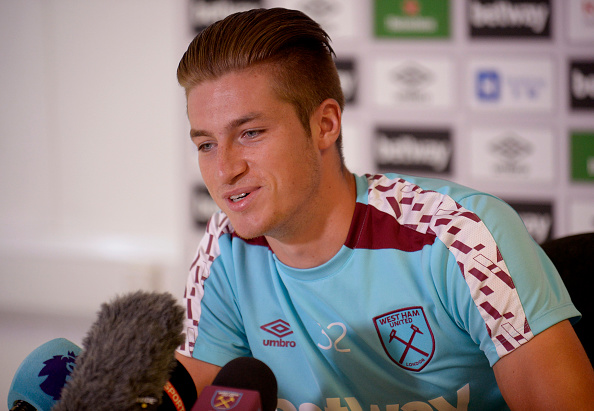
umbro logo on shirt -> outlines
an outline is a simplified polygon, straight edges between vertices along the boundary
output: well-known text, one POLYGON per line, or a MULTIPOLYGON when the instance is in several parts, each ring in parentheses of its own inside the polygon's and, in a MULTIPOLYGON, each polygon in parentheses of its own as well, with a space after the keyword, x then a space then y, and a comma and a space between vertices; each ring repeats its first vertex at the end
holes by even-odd
POLYGON ((274 321, 267 324, 261 326, 260 328, 278 338, 279 339, 263 339, 263 346, 278 347, 289 347, 291 348, 296 346, 295 341, 285 341, 283 338, 288 336, 293 333, 290 327, 289 323, 281 319, 279 319, 274 321))

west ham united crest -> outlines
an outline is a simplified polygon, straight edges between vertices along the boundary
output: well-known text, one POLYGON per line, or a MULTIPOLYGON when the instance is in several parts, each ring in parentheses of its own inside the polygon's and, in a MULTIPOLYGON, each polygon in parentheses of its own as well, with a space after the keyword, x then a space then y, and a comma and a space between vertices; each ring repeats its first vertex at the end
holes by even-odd
POLYGON ((391 360, 404 369, 412 371, 420 371, 429 363, 433 356, 435 348, 435 342, 433 334, 422 307, 418 306, 405 308, 389 312, 376 317, 373 320, 384 350, 391 360))
POLYGON ((229 410, 233 408, 238 405, 241 399, 243 394, 238 392, 225 390, 217 390, 213 395, 211 401, 211 405, 215 410, 224 411, 229 410))

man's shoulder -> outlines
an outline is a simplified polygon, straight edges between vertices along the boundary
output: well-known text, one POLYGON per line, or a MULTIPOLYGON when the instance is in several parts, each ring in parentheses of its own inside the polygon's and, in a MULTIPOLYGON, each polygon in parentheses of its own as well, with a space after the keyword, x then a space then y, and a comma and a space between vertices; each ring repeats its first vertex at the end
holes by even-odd
POLYGON ((407 175, 392 173, 387 173, 383 174, 365 174, 368 186, 367 194, 374 192, 380 192, 388 196, 393 196, 403 192, 429 193, 433 192, 450 197, 456 201, 474 195, 488 195, 488 194, 460 184, 448 180, 437 178, 407 175))
MULTIPOLYGON (((451 206, 462 207, 477 214, 481 215, 485 212, 495 212, 509 215, 512 210, 508 204, 495 195, 444 179, 427 177, 414 176, 392 173, 367 175, 360 177, 366 179, 367 186, 364 190, 360 189, 360 194, 357 201, 366 204, 373 205, 382 209, 386 207, 393 208, 397 203, 399 208, 415 210, 422 207, 426 210, 428 205, 450 204, 451 206), (412 207, 403 207, 408 205, 412 207)), ((363 184, 361 179, 359 185, 363 184)))

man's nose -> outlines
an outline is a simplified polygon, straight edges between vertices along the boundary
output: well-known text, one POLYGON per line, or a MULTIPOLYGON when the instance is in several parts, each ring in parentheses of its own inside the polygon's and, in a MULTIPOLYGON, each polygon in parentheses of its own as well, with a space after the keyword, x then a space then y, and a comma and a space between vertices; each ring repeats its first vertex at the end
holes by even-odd
POLYGON ((224 184, 233 184, 237 178, 244 174, 247 168, 247 163, 244 157, 244 155, 240 147, 233 143, 219 145, 217 160, 217 169, 219 177, 224 184))

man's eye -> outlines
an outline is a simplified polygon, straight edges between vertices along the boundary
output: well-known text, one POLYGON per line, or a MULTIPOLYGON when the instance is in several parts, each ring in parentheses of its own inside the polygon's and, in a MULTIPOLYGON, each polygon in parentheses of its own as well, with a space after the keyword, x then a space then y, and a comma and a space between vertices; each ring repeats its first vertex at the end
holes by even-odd
POLYGON ((202 143, 197 146, 199 152, 205 152, 209 151, 213 148, 213 144, 211 143, 202 143))
POLYGON ((248 138, 254 138, 258 136, 261 132, 260 130, 249 130, 244 133, 244 135, 248 138))

